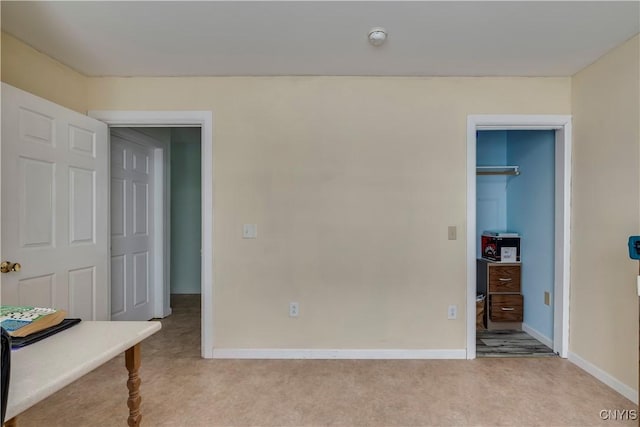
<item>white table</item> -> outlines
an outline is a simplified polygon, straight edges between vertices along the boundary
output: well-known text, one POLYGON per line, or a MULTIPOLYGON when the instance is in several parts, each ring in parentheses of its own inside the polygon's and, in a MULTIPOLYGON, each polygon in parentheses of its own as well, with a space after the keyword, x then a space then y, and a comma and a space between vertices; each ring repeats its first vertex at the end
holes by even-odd
POLYGON ((140 342, 161 329, 161 322, 133 322, 83 321, 78 324, 41 341, 11 352, 11 365, 10 384, 6 414, 7 426, 16 425, 14 417, 49 396, 125 351, 125 364, 129 374, 127 385, 129 391, 128 406, 130 411, 128 421, 129 426, 138 426, 141 418, 138 369, 140 365, 140 342))

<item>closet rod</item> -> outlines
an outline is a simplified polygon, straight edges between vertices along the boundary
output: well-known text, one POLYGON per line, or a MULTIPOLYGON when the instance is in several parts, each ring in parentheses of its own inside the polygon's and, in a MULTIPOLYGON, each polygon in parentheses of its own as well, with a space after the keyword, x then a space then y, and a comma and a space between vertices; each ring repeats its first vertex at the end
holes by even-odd
POLYGON ((476 166, 476 175, 503 175, 518 176, 520 173, 518 166, 476 166))

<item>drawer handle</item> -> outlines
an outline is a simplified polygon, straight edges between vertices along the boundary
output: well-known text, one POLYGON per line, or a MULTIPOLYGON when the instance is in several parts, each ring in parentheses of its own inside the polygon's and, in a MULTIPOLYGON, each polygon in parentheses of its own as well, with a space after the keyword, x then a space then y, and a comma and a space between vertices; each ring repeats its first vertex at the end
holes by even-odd
POLYGON ((511 307, 501 307, 501 310, 504 311, 515 311, 515 308, 511 307))
POLYGON ((512 278, 499 278, 498 280, 503 282, 507 282, 512 281, 512 278))

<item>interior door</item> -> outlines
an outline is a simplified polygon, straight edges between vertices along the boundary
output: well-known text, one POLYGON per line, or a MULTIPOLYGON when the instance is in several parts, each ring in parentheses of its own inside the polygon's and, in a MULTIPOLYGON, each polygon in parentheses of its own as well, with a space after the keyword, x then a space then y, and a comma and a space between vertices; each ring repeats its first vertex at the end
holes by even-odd
POLYGON ((111 320, 150 320, 153 316, 153 226, 153 216, 154 196, 153 179, 154 173, 153 148, 143 144, 135 138, 133 131, 122 129, 113 129, 111 133, 111 289, 112 296, 111 307, 111 320))
POLYGON ((103 123, 3 83, 2 88, 2 125, 1 246, 2 260, 21 264, 21 270, 1 274, 1 290, 2 304, 51 307, 67 310, 70 317, 77 317, 87 320, 109 320, 109 290, 107 286, 108 244, 107 220, 108 198, 108 169, 107 126, 103 123))

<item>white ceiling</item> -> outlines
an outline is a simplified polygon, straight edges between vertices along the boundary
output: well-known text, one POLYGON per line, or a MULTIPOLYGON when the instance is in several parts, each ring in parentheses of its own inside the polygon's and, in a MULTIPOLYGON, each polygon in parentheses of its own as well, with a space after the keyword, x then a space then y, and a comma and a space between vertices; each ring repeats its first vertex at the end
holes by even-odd
POLYGON ((61 62, 89 76, 298 75, 372 75, 475 76, 498 75, 531 76, 567 76, 573 74, 640 31, 640 1, 545 2, 539 1, 488 2, 318 1, 270 1, 162 2, 150 1, 128 2, 1 2, 2 29, 61 62), (373 26, 385 27, 389 33, 388 42, 379 48, 367 44, 367 34, 373 26))

